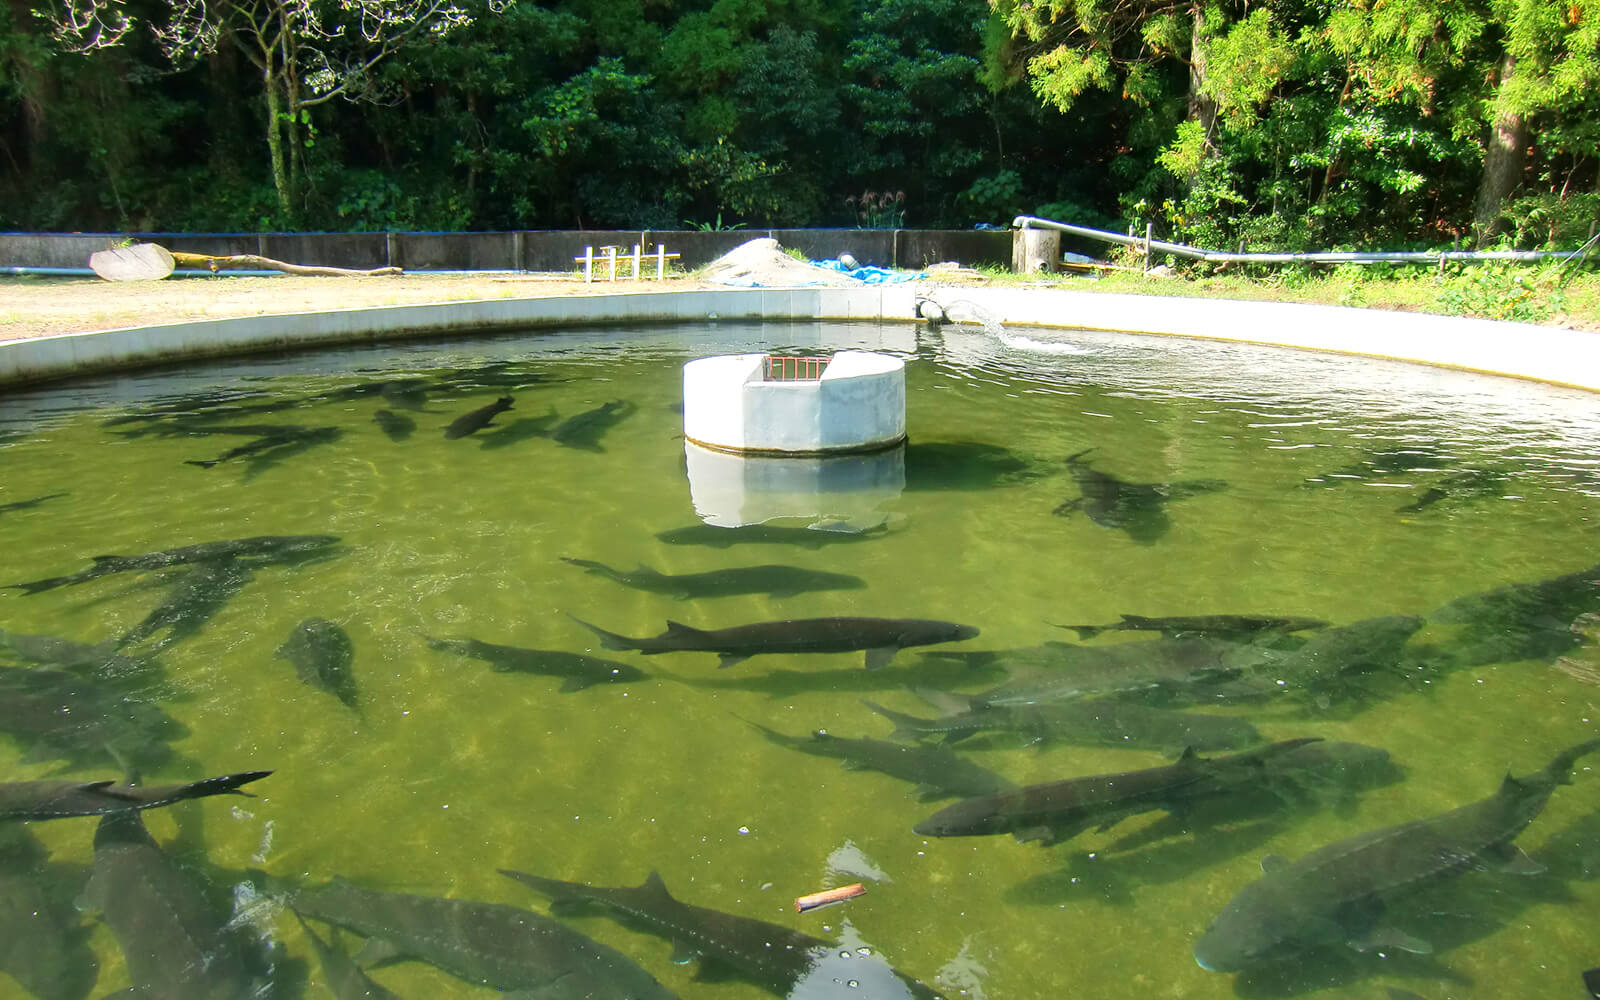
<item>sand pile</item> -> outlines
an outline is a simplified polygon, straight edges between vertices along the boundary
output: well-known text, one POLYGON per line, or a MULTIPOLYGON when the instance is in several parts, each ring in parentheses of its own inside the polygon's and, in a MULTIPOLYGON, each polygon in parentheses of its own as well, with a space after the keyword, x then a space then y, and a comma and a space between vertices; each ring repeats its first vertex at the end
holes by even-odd
POLYGON ((728 285, 755 287, 829 286, 860 286, 862 282, 843 273, 815 266, 787 256, 774 238, 757 238, 737 247, 711 263, 697 276, 703 280, 728 285))

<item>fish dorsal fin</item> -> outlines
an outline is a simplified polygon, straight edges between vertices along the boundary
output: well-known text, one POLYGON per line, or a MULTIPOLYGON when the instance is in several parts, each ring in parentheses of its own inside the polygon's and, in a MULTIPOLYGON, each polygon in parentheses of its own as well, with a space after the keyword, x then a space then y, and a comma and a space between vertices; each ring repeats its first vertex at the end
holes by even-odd
POLYGON ((1522 792, 1527 786, 1525 781, 1519 779, 1508 772, 1505 777, 1499 790, 1498 794, 1502 796, 1512 795, 1522 792))
POLYGON ((659 896, 662 900, 673 900, 668 889, 658 871, 651 870, 641 888, 653 895, 659 896))
POLYGON ((666 630, 663 637, 688 637, 702 634, 702 630, 697 629, 672 620, 668 620, 666 630))
POLYGON ((1288 861, 1281 856, 1273 854, 1270 854, 1262 858, 1261 866, 1263 873, 1270 874, 1282 870, 1288 866, 1288 861))
POLYGON ((1192 745, 1188 745, 1184 749, 1176 761, 1177 764, 1191 764, 1197 762, 1199 758, 1197 753, 1192 745))
POLYGON ((364 968, 387 964, 401 960, 406 954, 396 943, 380 937, 374 937, 368 939, 354 957, 355 962, 364 968))
POLYGON ((121 559, 125 557, 115 555, 96 555, 91 557, 93 562, 97 565, 121 559))

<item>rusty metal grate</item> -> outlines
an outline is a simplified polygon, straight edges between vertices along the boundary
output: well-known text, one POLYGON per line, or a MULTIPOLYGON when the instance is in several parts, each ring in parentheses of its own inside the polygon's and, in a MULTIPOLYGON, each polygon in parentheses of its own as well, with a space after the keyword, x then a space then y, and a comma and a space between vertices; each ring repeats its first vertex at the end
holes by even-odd
POLYGON ((766 356, 765 381, 819 381, 831 359, 824 357, 806 357, 766 356))

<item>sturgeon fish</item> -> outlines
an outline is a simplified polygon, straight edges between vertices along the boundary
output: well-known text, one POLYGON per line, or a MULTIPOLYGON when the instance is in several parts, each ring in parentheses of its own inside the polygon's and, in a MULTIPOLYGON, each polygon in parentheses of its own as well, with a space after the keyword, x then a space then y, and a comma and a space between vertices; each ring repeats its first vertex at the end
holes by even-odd
POLYGON ((1227 484, 1220 480, 1200 480, 1166 483, 1131 483, 1093 469, 1083 457, 1091 452, 1092 448, 1068 456, 1066 464, 1081 493, 1081 497, 1061 503, 1052 513, 1065 517, 1081 509, 1096 525, 1124 531, 1132 540, 1141 544, 1153 543, 1170 528, 1170 521, 1164 509, 1168 502, 1226 488, 1227 484))
POLYGON ((398 956, 416 958, 467 981, 546 1000, 675 1000, 674 995, 623 954, 539 913, 509 905, 368 890, 337 879, 327 886, 293 891, 287 902, 297 913, 351 930, 390 948, 398 956))
POLYGON ((642 565, 630 572, 625 572, 595 561, 562 557, 562 561, 582 568, 593 574, 640 591, 670 595, 680 600, 690 600, 764 593, 773 597, 789 597, 808 592, 837 589, 861 589, 867 585, 860 577, 777 564, 728 568, 698 573, 680 574, 665 574, 642 565))
POLYGON ((229 923, 228 914, 215 908, 205 887, 167 858, 145 829, 138 812, 125 810, 106 814, 95 833, 93 872, 85 894, 120 942, 135 997, 165 1000, 247 1000, 262 995, 263 985, 252 975, 245 938, 229 923))
POLYGON ((1569 773, 1578 759, 1600 748, 1599 738, 1559 752, 1543 770, 1520 778, 1508 774, 1494 795, 1442 814, 1364 833, 1325 846, 1291 863, 1271 857, 1262 862, 1265 875, 1236 894, 1195 944, 1194 957, 1201 968, 1221 972, 1236 971, 1320 945, 1343 942, 1359 950, 1388 947, 1420 953, 1432 951, 1428 943, 1375 923, 1383 903, 1474 867, 1494 862, 1510 872, 1540 871, 1512 842, 1543 810, 1556 785, 1570 783, 1569 773))
POLYGON ((944 837, 1013 833, 1019 842, 1038 841, 1047 846, 1067 840, 1091 828, 1107 830, 1125 818, 1158 809, 1175 810, 1188 803, 1224 795, 1264 779, 1275 758, 1321 738, 1291 739, 1223 757, 1203 758, 1188 748, 1174 764, 1135 771, 1074 778, 966 799, 944 808, 913 828, 917 834, 944 837))
POLYGON ((338 537, 326 535, 305 535, 301 536, 261 536, 203 543, 133 556, 113 555, 93 556, 93 566, 74 574, 11 585, 9 589, 19 589, 30 595, 63 586, 75 585, 116 573, 162 569, 178 565, 208 562, 231 558, 259 558, 265 561, 287 561, 292 558, 330 548, 339 541, 338 537))
POLYGON ((894 738, 944 735, 947 743, 986 731, 1016 732, 1036 741, 1058 741, 1079 745, 1130 747, 1165 751, 1237 749, 1259 741, 1259 731, 1246 719, 1148 707, 1130 702, 1102 700, 1016 705, 983 705, 972 698, 918 690, 918 695, 950 713, 930 720, 893 711, 866 700, 862 703, 895 723, 894 738))
POLYGON ((559 690, 563 692, 577 691, 598 684, 628 682, 646 678, 647 674, 627 664, 569 652, 531 649, 489 643, 474 639, 437 639, 428 637, 430 648, 486 661, 497 672, 517 672, 564 678, 559 690))
MULTIPOLYGON (((833 991, 820 990, 812 973, 839 949, 836 944, 772 923, 682 902, 671 896, 659 874, 652 871, 643 884, 635 887, 598 887, 501 869, 501 873, 552 898, 552 909, 593 902, 614 914, 620 921, 673 941, 678 961, 716 961, 767 990, 783 997, 890 996, 889 992, 856 991, 839 982, 833 991)), ((897 981, 891 994, 926 1000, 942 1000, 937 992, 895 970, 879 966, 897 981)), ((862 960, 859 964, 864 972, 870 963, 862 960)))
POLYGON ((726 668, 758 654, 829 653, 865 650, 867 669, 877 669, 887 664, 898 650, 909 647, 964 640, 980 634, 976 627, 935 620, 844 617, 771 621, 711 630, 698 629, 668 620, 666 631, 655 637, 631 638, 612 633, 578 619, 573 619, 599 636, 605 649, 636 650, 648 655, 674 651, 702 651, 719 653, 719 666, 726 668))
POLYGON ((495 402, 471 411, 458 417, 449 424, 443 434, 446 439, 458 439, 472 434, 486 426, 490 425, 494 418, 503 412, 512 408, 514 403, 513 397, 506 396, 498 398, 495 402))
POLYGON ((33 821, 104 814, 161 807, 183 800, 225 794, 249 796, 238 787, 268 776, 273 771, 251 771, 217 777, 181 785, 145 786, 120 785, 111 780, 87 782, 45 781, 0 783, 0 820, 22 820, 33 821))
POLYGON ((770 742, 814 756, 839 759, 847 770, 873 770, 914 784, 921 799, 925 801, 955 796, 984 796, 1009 790, 1014 786, 1005 778, 962 757, 945 746, 897 743, 867 738, 858 739, 835 736, 819 729, 808 737, 792 737, 756 723, 751 722, 770 742))
POLYGON ((1331 624, 1324 620, 1306 617, 1223 614, 1212 615, 1148 617, 1122 614, 1118 622, 1100 625, 1061 625, 1055 626, 1076 632, 1080 639, 1087 640, 1108 631, 1156 631, 1169 638, 1201 636, 1215 638, 1248 640, 1262 633, 1286 633, 1323 628, 1331 624))

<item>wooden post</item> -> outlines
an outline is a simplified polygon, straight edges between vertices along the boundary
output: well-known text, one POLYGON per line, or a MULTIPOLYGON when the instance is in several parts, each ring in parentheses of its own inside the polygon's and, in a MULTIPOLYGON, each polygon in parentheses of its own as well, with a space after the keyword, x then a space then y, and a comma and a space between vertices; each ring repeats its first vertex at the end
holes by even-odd
POLYGON ((1153 222, 1147 222, 1144 246, 1144 270, 1147 274, 1151 268, 1151 242, 1153 235, 1153 222))
POLYGON ((574 258, 576 262, 581 262, 584 266, 584 279, 585 283, 591 283, 593 279, 593 274, 592 270, 594 259, 592 246, 586 246, 584 255, 578 258, 574 258))
POLYGON ((609 276, 608 280, 612 282, 616 282, 616 276, 617 246, 606 246, 602 248, 604 249, 609 271, 609 276))
POLYGON ((641 262, 641 244, 635 244, 632 257, 633 269, 632 279, 636 281, 642 279, 641 262))
POLYGON ((656 281, 664 279, 665 265, 667 258, 677 258, 681 255, 677 253, 667 253, 663 244, 658 244, 656 253, 657 269, 656 281))

